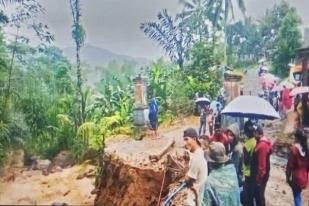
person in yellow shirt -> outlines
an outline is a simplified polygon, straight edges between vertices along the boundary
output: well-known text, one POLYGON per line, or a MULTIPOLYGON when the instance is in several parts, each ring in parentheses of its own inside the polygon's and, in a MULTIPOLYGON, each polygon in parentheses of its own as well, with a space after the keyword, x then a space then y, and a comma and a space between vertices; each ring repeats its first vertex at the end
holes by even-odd
POLYGON ((250 165, 255 147, 256 145, 256 140, 254 136, 255 129, 254 128, 254 124, 249 120, 245 123, 244 128, 244 132, 247 138, 244 144, 244 161, 242 170, 245 181, 243 187, 244 197, 244 201, 243 205, 249 205, 247 206, 253 205, 253 201, 254 183, 253 178, 251 174, 251 169, 250 165))

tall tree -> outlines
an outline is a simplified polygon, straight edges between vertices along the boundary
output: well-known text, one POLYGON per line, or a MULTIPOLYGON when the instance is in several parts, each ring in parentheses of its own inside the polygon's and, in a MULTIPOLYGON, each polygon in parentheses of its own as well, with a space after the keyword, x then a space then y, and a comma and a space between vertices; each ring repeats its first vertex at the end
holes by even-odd
MULTIPOLYGON (((213 27, 213 38, 215 38, 215 36, 216 30, 220 23, 222 23, 224 34, 226 34, 226 27, 228 23, 231 11, 231 16, 233 20, 234 18, 234 8, 233 1, 231 0, 209 0, 207 3, 207 8, 209 8, 209 10, 213 27), (223 22, 221 22, 220 18, 223 13, 223 22)), ((237 4, 243 15, 245 15, 245 11, 246 11, 244 0, 237 0, 237 4)), ((225 44, 225 63, 227 63, 227 40, 226 36, 224 36, 225 44)))
POLYGON ((23 36, 19 35, 20 28, 25 25, 30 28, 34 31, 37 37, 41 40, 49 43, 54 40, 53 36, 48 30, 48 26, 42 23, 37 21, 38 14, 44 13, 44 8, 35 0, 27 0, 25 1, 20 1, 21 3, 16 9, 16 10, 8 20, 9 26, 16 29, 16 33, 14 36, 14 41, 12 45, 13 46, 8 48, 10 49, 12 54, 8 68, 9 72, 5 96, 4 104, 4 108, 7 108, 11 93, 12 73, 13 75, 14 62, 17 50, 17 45, 22 42, 23 43, 28 43, 29 40, 23 36))
POLYGON ((177 63, 181 69, 182 67, 183 69, 185 56, 187 50, 191 44, 192 36, 185 30, 185 26, 183 23, 183 17, 180 17, 175 20, 169 15, 166 9, 165 9, 158 13, 158 18, 159 22, 147 22, 141 24, 140 29, 150 38, 158 42, 160 46, 162 46, 165 51, 169 56, 172 62, 177 63))
POLYGON ((177 16, 183 17, 183 21, 186 26, 188 30, 188 32, 191 32, 193 37, 193 41, 201 42, 206 40, 207 39, 209 30, 207 22, 208 20, 208 10, 206 6, 207 4, 207 0, 179 0, 180 3, 184 6, 183 11, 177 16))
POLYGON ((274 54, 273 61, 274 68, 276 73, 281 76, 288 76, 288 65, 291 60, 291 59, 295 58, 295 50, 301 46, 301 33, 299 27, 301 23, 301 19, 300 18, 297 14, 295 9, 290 9, 292 10, 288 11, 282 21, 282 24, 279 29, 278 39, 274 54))
POLYGON ((85 122, 85 101, 83 97, 82 84, 81 64, 80 57, 80 50, 84 43, 85 39, 85 31, 80 21, 81 17, 81 11, 80 0, 70 0, 70 4, 73 20, 72 32, 72 36, 74 40, 76 48, 76 62, 77 70, 76 68, 77 82, 77 120, 76 125, 77 127, 81 125, 81 124, 85 122))
POLYGON ((262 55, 262 37, 257 24, 253 22, 251 18, 245 18, 245 22, 239 21, 233 24, 228 25, 226 31, 228 50, 228 63, 232 63, 231 60, 237 60, 237 62, 244 61, 244 60, 257 61, 262 55))
POLYGON ((264 56, 265 58, 270 59, 273 57, 278 39, 279 31, 280 27, 285 16, 292 8, 290 7, 286 1, 283 1, 279 4, 275 4, 271 9, 267 9, 265 14, 263 18, 261 19, 259 29, 263 38, 261 42, 263 46, 263 50, 264 56))

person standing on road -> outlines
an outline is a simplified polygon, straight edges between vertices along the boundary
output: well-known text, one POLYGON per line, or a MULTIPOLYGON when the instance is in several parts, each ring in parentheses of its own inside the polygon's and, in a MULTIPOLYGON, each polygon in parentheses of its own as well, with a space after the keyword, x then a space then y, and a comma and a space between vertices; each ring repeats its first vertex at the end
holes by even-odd
POLYGON ((302 130, 298 129, 297 129, 295 133, 295 144, 291 147, 287 164, 286 171, 286 178, 288 183, 293 191, 294 203, 295 206, 301 206, 301 193, 303 189, 305 189, 308 183, 309 161, 309 157, 307 143, 307 137, 302 130))
POLYGON ((244 195, 243 194, 244 200, 244 201, 243 205, 248 206, 252 206, 253 204, 254 183, 253 178, 251 174, 251 165, 252 157, 256 144, 256 140, 254 136, 254 127, 253 122, 249 120, 245 123, 244 128, 244 132, 247 137, 246 142, 245 140, 243 152, 244 152, 244 160, 242 172, 244 176, 245 180, 243 189, 244 195))
POLYGON ((209 114, 207 115, 207 119, 209 131, 209 135, 211 136, 213 135, 214 125, 214 119, 213 110, 211 109, 209 109, 209 114))
POLYGON ((240 186, 242 183, 242 175, 243 155, 243 147, 242 142, 241 144, 239 140, 240 136, 240 132, 239 127, 237 123, 233 123, 235 124, 231 124, 227 129, 227 134, 230 144, 230 150, 229 155, 228 153, 229 158, 234 165, 236 170, 237 175, 239 184, 240 186))
POLYGON ((225 149, 227 153, 228 154, 230 150, 230 146, 228 137, 221 127, 219 126, 221 126, 219 122, 215 122, 214 129, 214 134, 210 137, 209 141, 211 142, 209 143, 214 142, 221 142, 225 147, 225 149))
MULTIPOLYGON (((185 143, 185 147, 190 153, 189 169, 187 174, 186 185, 188 187, 193 190, 197 197, 189 197, 190 200, 195 199, 197 200, 197 205, 198 206, 202 206, 202 197, 204 189, 204 187, 208 174, 208 169, 207 162, 204 155, 204 152, 201 147, 196 130, 192 128, 187 128, 184 132, 183 138, 185 143)), ((192 203, 193 202, 188 202, 189 205, 196 205, 196 204, 192 203)))
POLYGON ((153 131, 152 138, 158 138, 158 132, 157 134, 158 126, 158 106, 157 102, 155 98, 151 99, 151 100, 149 104, 149 111, 148 118, 149 116, 149 121, 151 128, 149 128, 153 131))
POLYGON ((199 134, 199 138, 201 135, 205 135, 206 131, 207 115, 207 110, 206 106, 204 106, 201 108, 200 115, 200 121, 199 134))
POLYGON ((264 136, 263 129, 260 125, 258 125, 255 130, 255 134, 256 144, 252 157, 251 168, 251 175, 253 179, 254 185, 254 197, 256 205, 257 206, 264 206, 266 205, 265 198, 265 191, 267 182, 269 178, 270 168, 270 157, 272 149, 271 142, 264 136))

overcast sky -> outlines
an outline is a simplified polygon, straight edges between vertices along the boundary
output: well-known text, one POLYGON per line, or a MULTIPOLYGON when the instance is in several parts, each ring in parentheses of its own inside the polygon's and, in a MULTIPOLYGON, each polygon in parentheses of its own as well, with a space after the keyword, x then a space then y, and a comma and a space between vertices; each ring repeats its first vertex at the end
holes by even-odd
MULTIPOLYGON (((181 6, 177 0, 81 0, 82 4, 82 17, 83 25, 86 30, 86 43, 96 46, 108 49, 116 53, 129 55, 135 57, 157 58, 163 55, 163 51, 158 47, 156 42, 147 38, 139 28, 141 22, 156 20, 157 13, 163 8, 167 8, 170 13, 174 15, 181 10, 181 6)), ((40 19, 50 27, 50 31, 55 34, 55 44, 61 48, 73 46, 73 42, 71 36, 71 16, 69 4, 69 0, 40 0, 41 4, 45 7, 46 13, 40 19)), ((267 8, 270 8, 275 2, 279 3, 279 0, 245 0, 247 11, 247 15, 257 18, 261 17, 267 8)), ((309 0, 288 0, 289 3, 296 8, 303 21, 304 26, 309 27, 309 0)))

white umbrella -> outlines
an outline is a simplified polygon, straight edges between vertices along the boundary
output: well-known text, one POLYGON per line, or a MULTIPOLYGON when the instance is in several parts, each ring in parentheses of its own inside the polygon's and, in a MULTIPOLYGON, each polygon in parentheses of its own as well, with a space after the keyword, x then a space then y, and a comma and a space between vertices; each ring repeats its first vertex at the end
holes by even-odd
POLYGON ((195 100, 196 103, 205 102, 210 103, 210 100, 208 98, 204 97, 200 97, 195 100))
POLYGON ((269 70, 266 66, 262 66, 261 69, 261 70, 268 71, 269 70))
POLYGON ((221 114, 227 115, 235 117, 244 117, 254 119, 267 119, 271 120, 275 119, 280 118, 279 114, 275 111, 275 109, 271 106, 269 102, 268 102, 262 98, 255 96, 239 96, 233 100, 222 110, 221 114))

